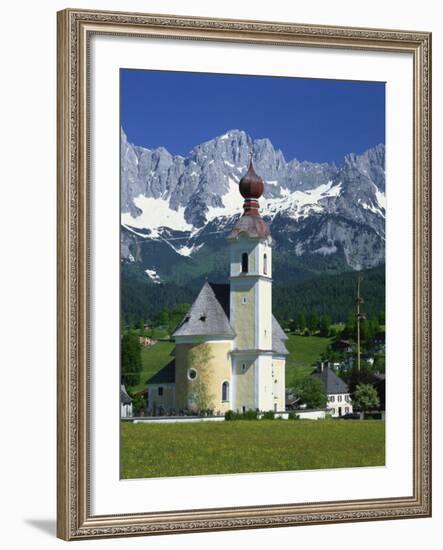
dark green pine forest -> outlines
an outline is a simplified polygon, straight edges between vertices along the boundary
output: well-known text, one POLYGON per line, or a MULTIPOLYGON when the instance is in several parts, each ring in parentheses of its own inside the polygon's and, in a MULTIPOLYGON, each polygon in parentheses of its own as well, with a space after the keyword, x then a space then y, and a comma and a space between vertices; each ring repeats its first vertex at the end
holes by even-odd
MULTIPOLYGON (((367 316, 372 317, 385 311, 385 265, 358 272, 353 271, 331 274, 317 275, 307 280, 293 282, 289 281, 280 284, 274 283, 273 290, 273 313, 280 322, 293 320, 301 313, 307 316, 314 314, 329 316, 333 323, 345 322, 355 307, 357 280, 359 274, 363 277, 361 289, 365 301, 364 310, 367 316)), ((155 285, 142 273, 128 266, 123 266, 121 281, 121 302, 122 322, 127 325, 137 324, 141 320, 148 321, 158 317, 165 310, 172 311, 182 304, 191 304, 200 290, 200 286, 188 286, 170 282, 155 285)))
POLYGON ((295 315, 302 312, 308 315, 315 313, 319 315, 329 315, 334 323, 346 321, 350 311, 354 311, 356 296, 358 275, 362 276, 361 288, 364 299, 364 310, 367 316, 371 317, 379 314, 385 310, 385 265, 373 269, 356 272, 347 272, 331 275, 320 275, 309 280, 301 282, 290 283, 283 285, 275 285, 273 289, 273 312, 280 321, 293 319, 295 315))

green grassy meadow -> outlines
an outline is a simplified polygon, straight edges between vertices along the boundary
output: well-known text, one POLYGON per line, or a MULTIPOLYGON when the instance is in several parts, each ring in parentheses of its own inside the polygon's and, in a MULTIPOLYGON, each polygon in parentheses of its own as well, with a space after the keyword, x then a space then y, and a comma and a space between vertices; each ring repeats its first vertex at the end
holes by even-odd
POLYGON ((121 479, 160 477, 240 473, 372 466, 382 466, 385 462, 385 421, 364 420, 360 421, 329 420, 278 420, 203 422, 196 423, 182 422, 166 424, 121 422, 121 479))
POLYGON ((288 334, 288 339, 285 343, 290 355, 286 357, 286 387, 290 387, 297 381, 310 375, 316 363, 320 358, 321 354, 326 350, 332 339, 318 336, 304 336, 288 334))
POLYGON ((141 351, 142 359, 142 371, 140 375, 140 379, 138 385, 130 388, 133 393, 146 389, 146 380, 148 379, 168 363, 169 363, 172 358, 170 354, 174 347, 174 343, 167 341, 158 341, 153 347, 142 347, 141 351))

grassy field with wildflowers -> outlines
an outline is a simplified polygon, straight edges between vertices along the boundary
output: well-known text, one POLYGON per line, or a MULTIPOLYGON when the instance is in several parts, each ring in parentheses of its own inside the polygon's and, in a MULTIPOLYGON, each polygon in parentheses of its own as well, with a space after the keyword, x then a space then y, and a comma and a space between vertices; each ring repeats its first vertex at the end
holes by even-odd
POLYGON ((121 422, 121 478, 128 479, 138 478, 262 472, 353 467, 380 466, 385 465, 385 422, 378 420, 274 420, 208 422, 142 423, 121 422))

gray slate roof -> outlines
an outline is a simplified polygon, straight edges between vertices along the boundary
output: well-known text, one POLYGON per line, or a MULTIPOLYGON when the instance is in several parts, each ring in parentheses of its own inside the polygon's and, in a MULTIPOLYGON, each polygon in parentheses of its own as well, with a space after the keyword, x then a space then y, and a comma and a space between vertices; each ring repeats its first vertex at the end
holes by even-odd
MULTIPOLYGON (((233 339, 235 334, 229 322, 230 308, 230 288, 229 284, 218 284, 206 282, 202 288, 197 298, 184 318, 178 326, 173 336, 209 335, 225 335, 233 339)), ((289 353, 284 343, 288 338, 274 316, 272 316, 272 336, 273 350, 280 355, 286 355, 289 353)))
POLYGON ((332 369, 325 365, 323 371, 316 371, 312 374, 321 380, 324 386, 327 394, 334 394, 349 393, 349 389, 347 384, 343 380, 338 377, 332 369))
POLYGON ((188 312, 175 331, 172 337, 183 336, 208 336, 212 335, 225 336, 229 338, 234 338, 235 334, 229 322, 229 320, 211 285, 206 282, 188 312))
POLYGON ((122 404, 127 405, 128 405, 132 403, 132 400, 128 394, 124 385, 122 384, 121 383, 120 394, 120 400, 122 404))
POLYGON ((173 359, 165 366, 156 373, 146 381, 146 384, 160 384, 175 383, 175 360, 173 359))
POLYGON ((279 324, 276 318, 272 314, 272 343, 273 351, 280 355, 285 355, 289 354, 289 353, 284 343, 288 338, 279 324))
POLYGON ((272 315, 273 331, 273 335, 277 336, 279 339, 284 340, 288 340, 288 337, 278 322, 274 315, 272 315))

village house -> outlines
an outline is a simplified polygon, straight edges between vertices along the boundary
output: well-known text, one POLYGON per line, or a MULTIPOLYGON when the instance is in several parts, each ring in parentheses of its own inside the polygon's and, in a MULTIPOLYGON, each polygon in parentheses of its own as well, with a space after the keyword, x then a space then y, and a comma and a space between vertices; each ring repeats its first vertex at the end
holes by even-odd
POLYGON ((352 404, 348 386, 342 379, 337 376, 329 364, 321 362, 317 368, 317 370, 313 372, 313 376, 317 377, 323 384, 327 397, 327 407, 333 417, 340 417, 346 414, 353 412, 352 404))
POLYGON ((333 350, 335 351, 347 353, 352 353, 352 343, 348 340, 344 339, 340 339, 338 340, 333 342, 332 347, 333 350))
POLYGON ((251 159, 246 175, 240 180, 239 190, 244 199, 243 213, 232 228, 227 238, 230 258, 230 275, 228 284, 204 283, 197 297, 173 334, 175 346, 171 362, 147 381, 148 389, 148 411, 164 414, 178 413, 206 409, 222 414, 229 410, 285 411, 285 363, 288 352, 285 346, 286 335, 272 313, 272 241, 269 228, 260 215, 258 200, 264 192, 264 182, 256 173, 251 159))

